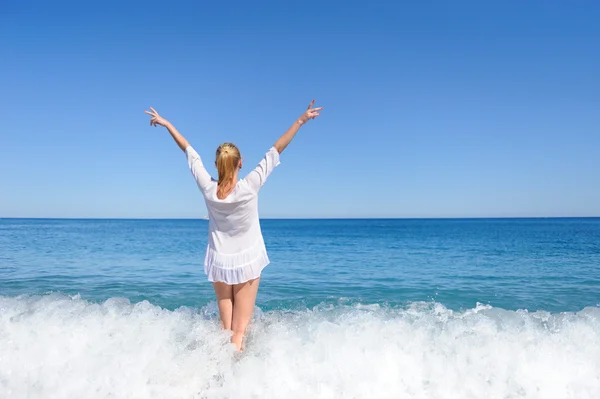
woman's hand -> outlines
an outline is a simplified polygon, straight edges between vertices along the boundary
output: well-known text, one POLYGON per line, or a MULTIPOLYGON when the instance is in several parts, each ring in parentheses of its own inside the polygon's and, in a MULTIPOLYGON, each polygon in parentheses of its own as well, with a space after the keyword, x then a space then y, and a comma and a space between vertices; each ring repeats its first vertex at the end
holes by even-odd
POLYGON ((300 118, 296 120, 290 128, 280 137, 274 145, 275 149, 280 153, 282 153, 302 126, 311 119, 313 119, 320 115, 320 111, 322 110, 322 107, 316 108, 312 108, 316 100, 313 100, 309 105, 307 110, 300 118))
POLYGON ((321 111, 323 107, 316 108, 312 108, 315 102, 315 100, 313 100, 309 105, 307 110, 299 119, 300 124, 304 124, 310 120, 315 118, 320 115, 319 111, 321 111))
POLYGON ((185 152, 189 144, 187 141, 177 130, 171 123, 159 115, 157 111, 154 108, 150 107, 151 111, 143 111, 152 117, 149 124, 155 126, 160 125, 166 127, 169 132, 181 150, 185 152))
POLYGON ((150 107, 151 111, 152 112, 146 111, 143 112, 153 117, 150 121, 150 125, 152 125, 156 127, 158 125, 164 126, 166 127, 169 122, 158 114, 158 113, 154 108, 150 107))

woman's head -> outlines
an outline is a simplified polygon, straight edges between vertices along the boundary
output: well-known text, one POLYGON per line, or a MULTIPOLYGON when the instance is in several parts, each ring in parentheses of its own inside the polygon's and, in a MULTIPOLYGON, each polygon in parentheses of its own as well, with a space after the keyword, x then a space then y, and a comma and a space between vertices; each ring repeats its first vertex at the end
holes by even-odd
POLYGON ((218 188, 217 193, 220 195, 229 188, 234 183, 233 181, 237 171, 241 168, 242 164, 241 155, 239 149, 232 143, 224 143, 218 147, 216 153, 216 162, 215 162, 218 172, 218 188))

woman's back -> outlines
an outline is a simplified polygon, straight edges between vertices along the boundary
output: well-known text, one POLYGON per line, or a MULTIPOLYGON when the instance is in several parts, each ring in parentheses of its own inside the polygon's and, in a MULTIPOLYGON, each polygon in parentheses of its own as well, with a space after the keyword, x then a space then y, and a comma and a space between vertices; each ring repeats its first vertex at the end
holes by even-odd
POLYGON ((258 208, 258 194, 251 189, 245 180, 240 180, 226 198, 220 200, 217 195, 217 182, 213 180, 205 192, 204 196, 209 216, 209 245, 223 253, 236 253, 243 250, 255 242, 260 230, 258 208))
POLYGON ((220 199, 218 195, 218 182, 209 175, 205 168, 199 155, 192 147, 188 145, 186 152, 189 167, 205 200, 209 216, 209 234, 205 262, 205 270, 209 277, 209 281, 224 281, 232 283, 254 276, 258 276, 262 270, 269 262, 260 226, 258 214, 258 193, 275 167, 280 163, 279 152, 272 146, 260 162, 245 178, 238 181, 232 191, 225 198, 220 199))

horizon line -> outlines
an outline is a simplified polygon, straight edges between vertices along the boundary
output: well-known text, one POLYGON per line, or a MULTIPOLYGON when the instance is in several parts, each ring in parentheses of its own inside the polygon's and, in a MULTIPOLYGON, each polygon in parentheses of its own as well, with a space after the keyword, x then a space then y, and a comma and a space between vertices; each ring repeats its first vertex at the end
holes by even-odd
MULTIPOLYGON (((455 216, 423 217, 258 217, 262 220, 462 220, 469 219, 473 220, 482 219, 593 219, 600 218, 600 215, 596 216, 455 216)), ((208 221, 208 217, 11 217, 0 217, 0 220, 7 219, 36 220, 204 220, 208 221)))

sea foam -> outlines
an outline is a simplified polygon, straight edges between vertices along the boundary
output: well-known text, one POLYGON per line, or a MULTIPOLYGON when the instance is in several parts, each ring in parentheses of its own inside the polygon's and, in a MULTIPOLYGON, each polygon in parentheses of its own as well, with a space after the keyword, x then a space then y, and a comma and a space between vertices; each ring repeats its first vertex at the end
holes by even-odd
POLYGON ((126 299, 113 298, 103 303, 90 303, 80 298, 54 294, 43 296, 0 297, 0 398, 387 398, 600 398, 600 308, 590 307, 575 313, 552 314, 544 312, 511 311, 479 305, 466 311, 453 311, 437 303, 416 303, 400 308, 355 305, 323 306, 307 310, 257 312, 250 328, 244 353, 236 354, 228 343, 229 335, 220 328, 213 303, 203 309, 183 308, 171 311, 143 302, 132 304, 126 299))

